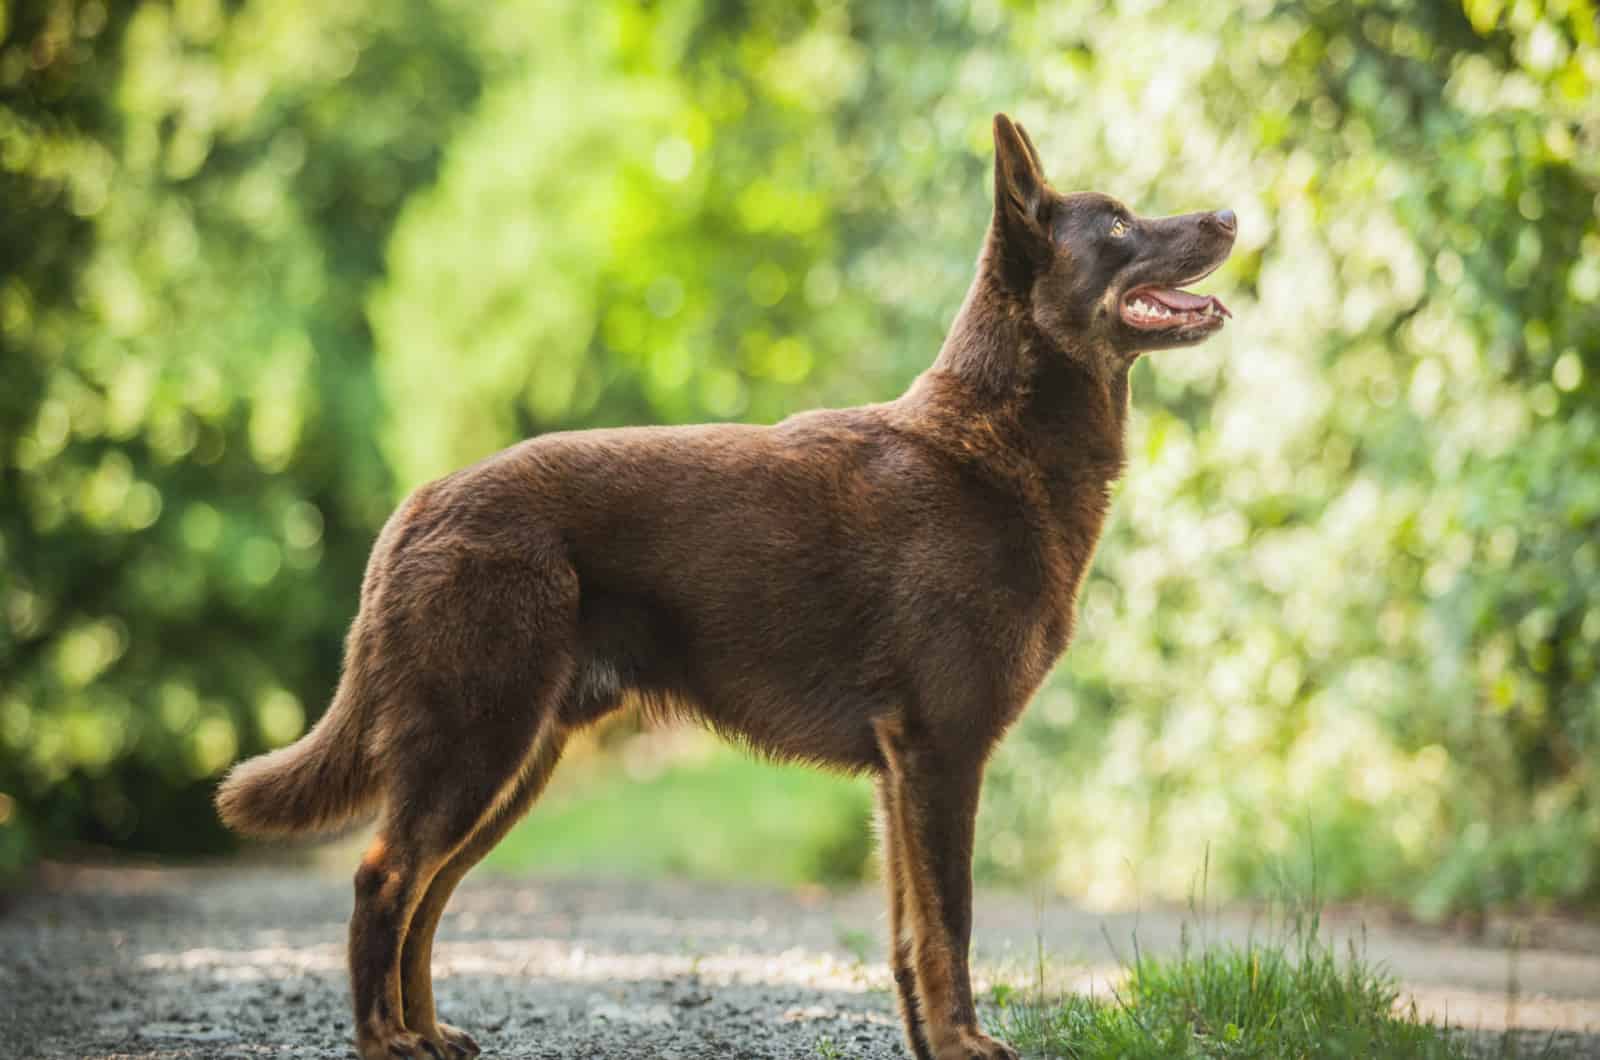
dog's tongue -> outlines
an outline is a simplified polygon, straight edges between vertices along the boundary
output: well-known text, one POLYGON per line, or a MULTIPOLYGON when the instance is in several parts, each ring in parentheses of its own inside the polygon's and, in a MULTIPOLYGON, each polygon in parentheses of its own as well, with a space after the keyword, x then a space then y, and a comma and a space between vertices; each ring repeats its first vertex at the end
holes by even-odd
POLYGON ((1155 287, 1148 290, 1148 295, 1168 308, 1175 311, 1190 312, 1200 311, 1214 303, 1220 312, 1232 316, 1223 304, 1212 296, 1202 296, 1180 290, 1155 287))

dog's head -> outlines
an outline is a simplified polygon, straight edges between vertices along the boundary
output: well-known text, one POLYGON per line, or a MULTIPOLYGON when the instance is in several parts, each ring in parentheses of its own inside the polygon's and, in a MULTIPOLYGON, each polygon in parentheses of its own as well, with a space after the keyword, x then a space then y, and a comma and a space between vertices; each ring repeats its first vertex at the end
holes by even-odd
POLYGON ((1046 184, 1037 151, 1023 128, 1002 114, 995 117, 995 207, 990 254, 1001 283, 1022 300, 1035 325, 1060 348, 1076 355, 1128 362, 1147 351, 1196 343, 1219 331, 1230 312, 1214 297, 1194 294, 1179 289, 1208 275, 1228 258, 1236 233, 1236 220, 1230 209, 1153 219, 1141 218, 1111 197, 1095 193, 1060 194, 1046 184))

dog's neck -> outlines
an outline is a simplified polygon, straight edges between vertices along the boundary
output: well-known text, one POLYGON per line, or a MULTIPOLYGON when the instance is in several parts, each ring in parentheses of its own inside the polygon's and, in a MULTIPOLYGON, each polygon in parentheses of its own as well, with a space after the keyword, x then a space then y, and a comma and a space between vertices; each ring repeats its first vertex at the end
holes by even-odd
POLYGON ((992 230, 976 277, 934 363, 907 397, 923 396, 985 422, 985 426, 1031 457, 1048 479, 1092 477, 1110 481, 1122 473, 1131 363, 1090 348, 1065 349, 1046 336, 1034 321, 1023 298, 1009 289, 1000 274, 992 230))

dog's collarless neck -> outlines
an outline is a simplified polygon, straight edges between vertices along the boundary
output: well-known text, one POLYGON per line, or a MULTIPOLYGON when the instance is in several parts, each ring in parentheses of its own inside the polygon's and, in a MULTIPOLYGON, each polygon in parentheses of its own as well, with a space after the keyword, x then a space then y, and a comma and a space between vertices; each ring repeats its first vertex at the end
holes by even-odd
POLYGON ((1026 459, 1046 481, 1097 479, 1108 482, 1122 474, 1130 365, 1109 374, 1097 371, 1092 351, 1072 352, 1055 346, 1027 317, 1025 307, 985 270, 980 270, 932 367, 918 379, 903 400, 923 408, 936 429, 964 436, 975 430, 984 437, 980 445, 1003 444, 1026 459))

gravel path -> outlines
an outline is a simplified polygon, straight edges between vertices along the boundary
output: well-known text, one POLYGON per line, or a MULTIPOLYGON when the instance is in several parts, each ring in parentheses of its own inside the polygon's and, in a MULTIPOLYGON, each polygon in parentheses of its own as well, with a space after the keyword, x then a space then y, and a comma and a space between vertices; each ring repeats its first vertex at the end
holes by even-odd
MULTIPOLYGON (((874 1060, 903 1057, 882 954, 882 907, 875 889, 838 894, 690 885, 483 877, 465 883, 442 926, 437 954, 439 1005, 445 1018, 474 1032, 493 1058, 789 1058, 828 1054, 874 1060)), ((0 920, 0 1056, 30 1058, 351 1057, 342 939, 352 900, 344 873, 276 867, 197 870, 80 869, 54 874, 47 888, 17 901, 0 920)), ((1368 958, 1389 963, 1425 1012, 1490 1032, 1511 1025, 1537 1031, 1540 1046, 1555 1031, 1560 1056, 1600 1056, 1600 933, 1591 925, 1523 925, 1529 942, 1517 949, 1334 921, 1329 931, 1363 939, 1368 958), (1507 982, 1519 984, 1508 1009, 1507 982)), ((977 949, 983 981, 1032 982, 1038 941, 1048 949, 1051 988, 1103 989, 1136 931, 1143 953, 1170 951, 1178 942, 1183 910, 1101 918, 1066 903, 990 894, 979 898, 977 949)), ((1226 912, 1208 917, 1197 935, 1238 940, 1268 932, 1258 917, 1226 912)))

